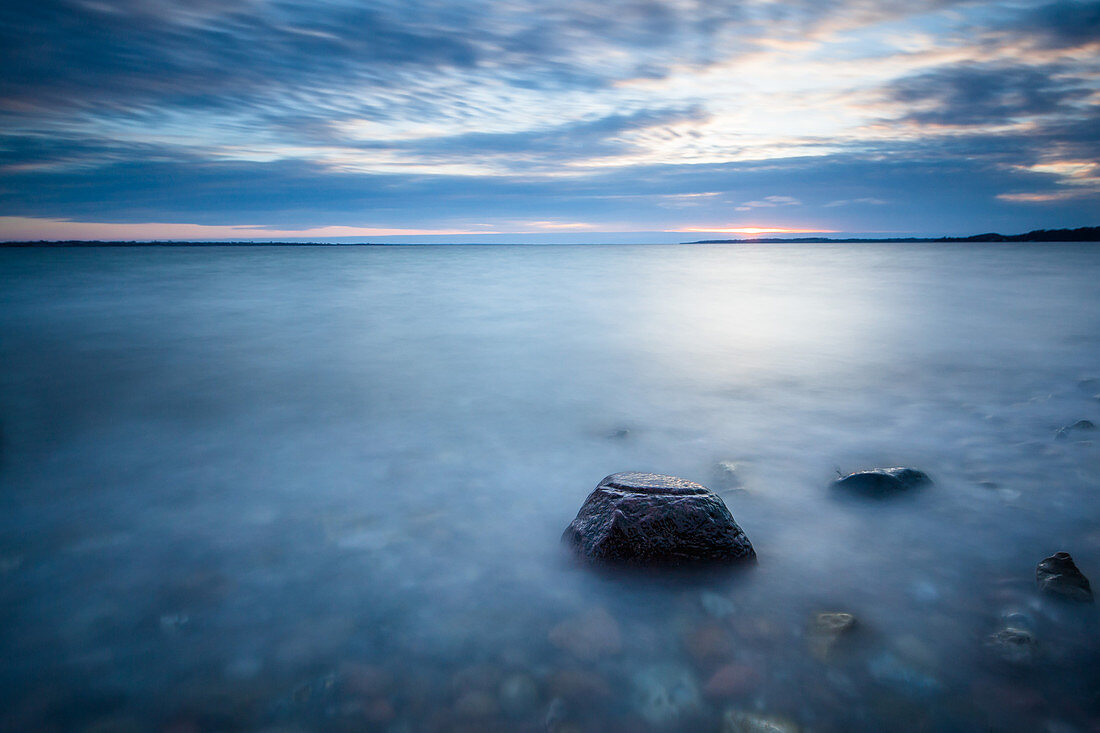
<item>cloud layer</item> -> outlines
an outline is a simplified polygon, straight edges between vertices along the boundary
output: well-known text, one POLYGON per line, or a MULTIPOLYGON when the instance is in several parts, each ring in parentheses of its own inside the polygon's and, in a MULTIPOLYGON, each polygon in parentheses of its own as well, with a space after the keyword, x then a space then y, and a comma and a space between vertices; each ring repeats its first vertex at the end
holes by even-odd
POLYGON ((159 0, 12 0, 0 11, 0 239, 34 230, 33 221, 262 227, 267 231, 310 231, 332 226, 419 232, 634 231, 765 226, 846 231, 950 232, 1089 224, 1100 200, 1100 2, 953 2, 949 0, 713 3, 702 0, 584 0, 350 1, 208 0, 183 4, 159 0))

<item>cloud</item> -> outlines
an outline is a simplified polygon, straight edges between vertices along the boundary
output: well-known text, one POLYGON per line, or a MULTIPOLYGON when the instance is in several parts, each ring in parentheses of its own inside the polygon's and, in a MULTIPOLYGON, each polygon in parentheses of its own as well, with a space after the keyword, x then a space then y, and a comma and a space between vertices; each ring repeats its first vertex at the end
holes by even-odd
POLYGON ((1059 0, 1024 12, 1018 18, 1004 26, 1019 34, 1037 39, 1039 47, 1055 49, 1073 48, 1100 44, 1100 2, 1078 2, 1071 0, 1059 0))
POLYGON ((744 202, 735 208, 736 211, 748 211, 757 208, 768 208, 782 206, 797 206, 803 203, 794 197, 772 195, 767 196, 760 200, 748 201, 744 202))
POLYGON ((979 0, 860 0, 712 3, 689 0, 405 0, 327 0, 308 4, 291 0, 10 0, 0 13, 0 214, 73 221, 234 226, 251 221, 288 231, 337 226, 466 231, 482 220, 509 226, 535 222, 667 229, 688 213, 702 222, 764 213, 788 228, 919 225, 936 209, 1012 222, 1034 197, 1046 197, 1050 210, 1086 218, 1098 202, 1091 188, 1040 167, 1100 158, 1100 59, 1094 52, 1097 3, 1004 4, 979 0))
POLYGON ((822 206, 830 208, 832 207, 855 205, 859 204, 876 205, 886 205, 888 201, 873 197, 864 197, 862 198, 830 201, 822 206))
POLYGON ((946 125, 983 125, 1009 122, 1019 118, 1051 115, 1072 111, 1074 103, 1086 99, 1092 92, 1080 79, 1063 76, 1064 69, 1056 67, 1039 68, 1019 65, 1011 66, 964 64, 937 69, 898 80, 889 87, 889 96, 910 107, 904 118, 923 124, 946 125))

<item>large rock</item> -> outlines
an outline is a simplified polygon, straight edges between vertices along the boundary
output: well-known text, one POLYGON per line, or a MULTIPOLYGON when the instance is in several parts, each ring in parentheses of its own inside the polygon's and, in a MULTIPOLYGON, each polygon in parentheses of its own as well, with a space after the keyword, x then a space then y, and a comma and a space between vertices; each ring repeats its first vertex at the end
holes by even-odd
POLYGON ((718 562, 753 560, 756 555, 751 543, 733 518, 722 499, 702 485, 678 477, 640 472, 624 472, 605 477, 588 497, 575 518, 563 534, 563 539, 584 557, 592 560, 641 564, 678 564, 703 561, 718 562))
POLYGON ((1044 592, 1066 600, 1082 602, 1093 602, 1093 594, 1088 580, 1077 567, 1069 553, 1059 552, 1039 562, 1036 572, 1038 587, 1044 592))
POLYGON ((904 492, 932 482, 926 474, 916 469, 901 467, 879 468, 853 473, 835 480, 832 486, 854 493, 877 498, 904 492))

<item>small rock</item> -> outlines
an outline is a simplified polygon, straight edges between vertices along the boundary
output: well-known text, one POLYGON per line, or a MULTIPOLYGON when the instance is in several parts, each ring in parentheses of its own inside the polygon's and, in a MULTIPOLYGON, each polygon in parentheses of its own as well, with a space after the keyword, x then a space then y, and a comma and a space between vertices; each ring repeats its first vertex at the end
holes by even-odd
POLYGON ((1069 553, 1059 552, 1039 562, 1036 571, 1037 582, 1041 591, 1065 600, 1080 602, 1093 602, 1093 594, 1088 580, 1077 567, 1069 553))
POLYGON ((1055 434, 1055 439, 1068 439, 1079 433, 1094 431, 1096 427, 1094 423, 1086 419, 1081 419, 1070 425, 1058 429, 1055 434))
POLYGON ((703 591, 700 595, 700 601, 705 612, 710 616, 717 619, 722 619, 730 617, 735 613, 736 607, 730 598, 711 591, 703 591))
POLYGON ((800 729, 798 725, 787 719, 774 716, 767 716, 751 712, 739 710, 727 710, 723 718, 722 733, 799 733, 800 729))
POLYGON ((716 670, 707 681, 703 691, 705 696, 711 698, 726 698, 744 695, 756 685, 760 677, 756 670, 748 665, 734 663, 724 665, 716 670))
POLYGON ((716 489, 723 491, 739 490, 743 488, 743 482, 740 475, 740 467, 735 463, 731 461, 721 461, 716 464, 712 472, 713 478, 712 486, 716 489))
POLYGON ((593 660, 611 654, 617 654, 622 648, 621 634, 618 622, 603 608, 596 608, 573 618, 568 619, 552 627, 548 636, 550 642, 559 648, 567 651, 584 660, 593 660))
POLYGON ((756 556, 754 549, 720 497, 701 485, 678 477, 640 472, 626 472, 611 475, 603 479, 587 499, 561 538, 579 554, 589 560, 649 565, 701 562, 728 562, 754 560, 756 556))
POLYGON ((733 640, 726 628, 715 623, 708 623, 691 630, 684 639, 684 645, 689 655, 696 664, 703 666, 715 661, 729 657, 734 649, 733 640))
POLYGON ((1018 611, 1007 611, 1001 614, 1001 619, 1005 626, 1020 629, 1027 631, 1034 631, 1036 626, 1035 618, 1026 612, 1018 611))
POLYGON ((1002 660, 1011 664, 1021 666, 1030 664, 1035 660, 1036 652, 1036 642, 1033 635, 1028 631, 1019 628, 1007 627, 989 636, 986 641, 986 647, 1002 660))
POLYGON ((658 665, 641 669, 632 679, 635 705, 639 715, 653 725, 666 725, 698 712, 700 705, 699 691, 693 676, 687 669, 671 665, 658 665))
POLYGON ((820 661, 828 661, 841 637, 852 631, 856 625, 856 619, 852 614, 843 612, 823 612, 815 615, 811 623, 808 637, 811 654, 820 661))
POLYGON ((910 697, 925 697, 938 692, 942 689, 942 684, 934 678, 906 664, 891 652, 884 652, 871 659, 868 665, 868 671, 876 681, 910 697))
POLYGON ((539 694, 538 688, 533 679, 527 675, 518 673, 506 677, 501 683, 498 695, 500 706, 507 715, 517 718, 522 717, 530 713, 538 706, 539 694))
POLYGON ((454 708, 456 715, 466 718, 490 718, 496 715, 498 708, 496 700, 490 695, 480 690, 470 690, 459 696, 455 703, 454 708))
POLYGON ((931 483, 929 477, 924 473, 916 469, 901 467, 879 468, 849 474, 833 481, 833 486, 863 496, 880 498, 900 493, 931 483))
POLYGON ((553 695, 577 707, 593 706, 601 703, 611 695, 611 688, 603 677, 592 671, 581 669, 563 669, 557 671, 550 676, 548 683, 549 689, 553 695))

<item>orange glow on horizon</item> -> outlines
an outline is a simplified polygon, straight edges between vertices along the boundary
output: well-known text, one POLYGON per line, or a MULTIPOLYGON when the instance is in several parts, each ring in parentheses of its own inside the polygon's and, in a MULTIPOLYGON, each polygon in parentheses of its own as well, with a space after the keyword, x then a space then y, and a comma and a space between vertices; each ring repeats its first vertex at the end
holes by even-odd
POLYGON ((798 229, 767 227, 745 227, 729 228, 688 227, 680 229, 665 230, 669 232, 717 233, 758 234, 797 234, 820 233, 834 233, 838 230, 816 229, 798 229))

